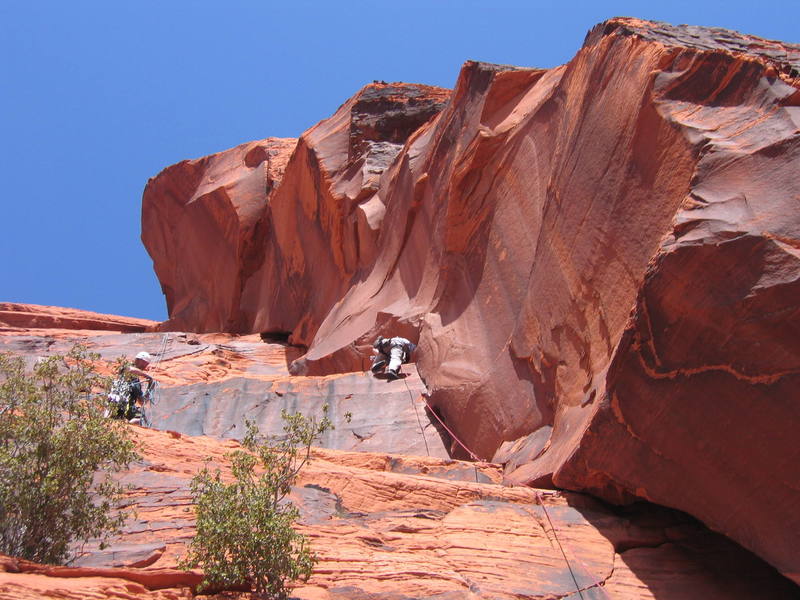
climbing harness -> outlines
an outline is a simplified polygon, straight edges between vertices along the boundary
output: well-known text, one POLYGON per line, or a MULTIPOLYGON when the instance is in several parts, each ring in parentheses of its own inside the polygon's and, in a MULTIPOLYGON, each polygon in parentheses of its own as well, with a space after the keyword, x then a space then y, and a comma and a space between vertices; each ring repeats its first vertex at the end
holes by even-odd
POLYGON ((141 407, 141 425, 148 428, 152 428, 152 421, 149 415, 149 409, 157 405, 158 398, 157 394, 158 382, 152 379, 152 382, 148 388, 144 395, 144 400, 141 407), (146 411, 145 407, 146 403, 149 407, 146 411))

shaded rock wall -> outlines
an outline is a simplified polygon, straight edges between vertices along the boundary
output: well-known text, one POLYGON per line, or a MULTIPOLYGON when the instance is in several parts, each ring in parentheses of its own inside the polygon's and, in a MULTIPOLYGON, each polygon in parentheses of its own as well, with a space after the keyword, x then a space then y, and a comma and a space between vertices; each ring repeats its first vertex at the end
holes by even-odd
MULTIPOLYGON (((800 149, 800 48, 722 30, 614 19, 593 29, 572 62, 547 71, 467 62, 444 109, 417 111, 418 93, 437 109, 445 92, 412 86, 372 84, 299 139, 280 185, 264 208, 263 261, 238 280, 234 299, 224 279, 197 278, 175 295, 169 313, 189 328, 287 332, 308 351, 293 363, 292 372, 319 375, 363 369, 366 344, 378 333, 401 333, 419 342, 417 366, 439 412, 477 454, 507 463, 507 481, 587 490, 616 503, 638 497, 685 510, 755 551, 800 582, 800 565, 790 548, 799 533, 796 438, 798 432, 797 341, 798 222, 800 149), (390 88, 403 90, 401 101, 372 101, 390 88), (381 110, 387 123, 409 118, 408 127, 373 125, 381 110), (205 302, 204 316, 172 307, 205 302)), ((166 240, 173 221, 150 218, 164 201, 157 189, 177 186, 168 170, 148 185, 142 220, 166 240)), ((192 251, 168 255, 148 244, 156 266, 195 261, 192 251)), ((228 253, 235 237, 216 236, 217 244, 228 253)), ((225 218, 212 223, 225 232, 225 218)))

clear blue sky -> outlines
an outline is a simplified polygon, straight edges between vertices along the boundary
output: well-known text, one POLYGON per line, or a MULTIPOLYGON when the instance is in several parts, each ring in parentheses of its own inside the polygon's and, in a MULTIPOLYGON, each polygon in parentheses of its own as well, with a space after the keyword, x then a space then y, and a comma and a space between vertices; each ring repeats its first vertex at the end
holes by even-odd
POLYGON ((162 320, 167 311, 151 262, 140 241, 141 194, 148 179, 168 165, 269 136, 294 137, 331 113, 361 87, 374 79, 415 82, 452 87, 462 63, 468 59, 548 68, 570 60, 593 24, 620 15, 681 23, 726 27, 769 38, 800 43, 800 0, 655 2, 452 0, 357 1, 165 0, 0 0, 0 182, 2 230, 0 237, 0 300, 64 306, 162 320))

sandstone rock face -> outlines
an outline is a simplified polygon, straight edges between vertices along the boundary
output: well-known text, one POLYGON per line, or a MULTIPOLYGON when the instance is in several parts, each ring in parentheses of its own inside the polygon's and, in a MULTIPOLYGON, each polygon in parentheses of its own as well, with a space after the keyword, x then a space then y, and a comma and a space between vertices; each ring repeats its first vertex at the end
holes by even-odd
POLYGON ((239 331, 241 318, 238 313, 242 287, 251 273, 259 268, 265 257, 263 244, 255 242, 266 233, 265 210, 267 200, 279 184, 296 139, 269 138, 265 140, 243 144, 225 152, 195 160, 188 160, 169 167, 148 183, 143 197, 142 240, 154 259, 154 267, 165 295, 170 318, 165 328, 204 331, 239 331), (202 287, 203 293, 194 292, 202 287))
POLYGON ((299 355, 295 348, 262 341, 259 336, 197 335, 182 333, 158 333, 124 334, 109 332, 10 329, 0 333, 0 351, 23 356, 30 365, 38 358, 56 353, 65 354, 76 343, 81 343, 100 356, 99 370, 112 376, 112 363, 122 355, 131 360, 138 352, 148 351, 155 357, 148 370, 159 383, 155 405, 146 407, 150 424, 155 429, 177 431, 185 435, 207 435, 222 439, 239 439, 245 435, 245 419, 253 420, 265 434, 282 434, 281 410, 320 415, 325 403, 336 430, 328 431, 320 443, 327 448, 356 451, 373 451, 441 458, 449 457, 451 439, 426 405, 426 391, 413 364, 404 365, 400 380, 390 381, 363 373, 313 377, 292 377, 288 371, 288 363, 299 355))
POLYGON ((143 199, 143 241, 151 256, 166 296, 170 318, 163 328, 244 333, 264 331, 294 332, 294 342, 309 344, 321 318, 344 293, 356 269, 371 262, 384 205, 375 196, 381 174, 396 157, 410 134, 442 109, 450 91, 424 85, 375 83, 346 102, 334 116, 304 133, 299 140, 274 138, 242 145, 222 153, 169 167, 148 182, 143 199))
MULTIPOLYGON (((487 483, 448 480, 448 469, 460 468, 474 472, 473 464, 406 457, 404 473, 393 469, 394 458, 386 455, 318 450, 292 494, 302 513, 300 529, 309 536, 320 559, 309 582, 295 589, 291 597, 303 600, 369 598, 379 600, 422 598, 494 599, 563 597, 596 599, 774 598, 779 600, 793 598, 797 588, 751 555, 678 513, 641 507, 618 515, 587 497, 521 487, 505 487, 489 482, 498 474, 484 467, 487 483)), ((128 520, 119 539, 104 551, 90 544, 75 568, 47 567, 7 558, 0 569, 0 598, 189 598, 201 574, 177 571, 176 565, 195 529, 188 482, 208 457, 227 470, 225 456, 237 443, 140 429, 137 434, 145 458, 124 477, 136 515, 128 520)))
POLYGON ((125 332, 141 332, 155 330, 159 324, 151 320, 103 314, 75 309, 27 304, 11 303, 0 303, 0 327, 7 330, 26 329, 60 329, 99 330, 125 332))
POLYGON ((235 433, 246 416, 273 432, 279 410, 286 407, 312 414, 323 399, 329 403, 338 429, 325 438, 291 494, 301 511, 300 529, 309 536, 320 559, 309 582, 295 589, 292 597, 304 600, 455 598, 481 599, 532 598, 636 599, 795 598, 798 588, 756 557, 686 515, 644 503, 615 510, 585 495, 503 484, 501 465, 448 460, 444 437, 435 428, 418 397, 413 404, 407 393, 421 386, 412 364, 404 381, 368 380, 359 374, 306 377, 290 376, 286 365, 298 355, 295 348, 261 341, 258 336, 94 332, 67 330, 0 330, 0 351, 11 351, 30 359, 67 349, 78 340, 102 355, 101 369, 116 358, 146 349, 157 355, 150 372, 162 383, 157 404, 149 410, 155 426, 169 431, 131 426, 143 458, 121 476, 128 488, 126 503, 135 510, 108 549, 91 542, 72 568, 39 565, 0 556, 0 595, 1 599, 50 598, 116 598, 189 599, 202 574, 175 569, 196 527, 188 482, 208 460, 228 473, 227 453, 239 447, 235 433), (354 412, 350 424, 340 418, 344 409, 354 412))
MULTIPOLYGON (((435 116, 445 92, 395 84, 369 86, 300 138, 278 188, 271 192, 259 223, 267 223, 258 260, 237 263, 231 215, 203 214, 215 251, 230 257, 236 285, 203 272, 182 287, 163 277, 172 316, 188 329, 283 332, 308 351, 292 363, 292 373, 319 376, 364 369, 364 351, 375 334, 400 334, 419 342, 417 366, 436 410, 474 453, 506 464, 506 481, 586 490, 615 503, 640 498, 684 510, 763 557, 800 583, 800 560, 793 547, 800 534, 797 437, 800 427, 798 281, 800 277, 800 182, 800 47, 719 30, 615 19, 594 28, 572 62, 547 71, 467 62, 445 107, 435 116)), ((168 240, 173 223, 163 206, 185 206, 195 190, 168 170, 149 184, 144 205, 145 240, 156 264, 195 264, 191 249, 171 254, 147 241, 149 235, 168 240)))

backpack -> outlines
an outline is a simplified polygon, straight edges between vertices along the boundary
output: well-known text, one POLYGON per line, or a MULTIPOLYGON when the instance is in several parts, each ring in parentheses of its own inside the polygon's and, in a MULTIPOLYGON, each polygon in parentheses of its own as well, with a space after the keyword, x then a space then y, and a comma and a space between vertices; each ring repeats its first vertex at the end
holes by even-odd
POLYGON ((110 417, 129 420, 138 416, 140 411, 136 405, 136 401, 143 397, 142 387, 138 378, 133 378, 126 372, 124 372, 112 382, 111 388, 108 394, 108 401, 112 406, 109 412, 110 417))

